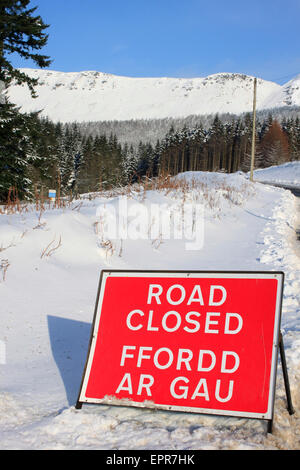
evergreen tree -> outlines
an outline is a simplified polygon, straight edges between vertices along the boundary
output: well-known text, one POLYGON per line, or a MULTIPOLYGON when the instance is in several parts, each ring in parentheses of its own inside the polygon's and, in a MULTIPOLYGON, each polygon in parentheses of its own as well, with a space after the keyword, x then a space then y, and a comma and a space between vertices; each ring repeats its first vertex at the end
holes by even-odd
POLYGON ((18 84, 28 83, 32 96, 34 96, 34 87, 38 82, 34 79, 29 77, 23 72, 14 68, 8 58, 9 54, 16 53, 23 58, 33 60, 39 67, 46 67, 51 63, 47 56, 35 53, 46 44, 48 36, 43 31, 48 27, 43 22, 40 16, 34 16, 35 8, 28 8, 29 0, 0 0, 0 130, 0 200, 5 201, 12 189, 20 198, 29 197, 31 181, 29 177, 36 155, 32 153, 33 147, 30 143, 30 123, 26 115, 21 115, 15 106, 9 103, 4 95, 5 89, 14 78, 18 84))
POLYGON ((31 8, 27 8, 31 0, 0 0, 0 80, 6 85, 10 83, 13 78, 20 84, 26 82, 34 96, 34 87, 37 83, 37 80, 27 76, 25 73, 13 67, 7 56, 15 52, 24 59, 30 59, 41 68, 49 66, 51 62, 47 56, 35 52, 46 45, 49 36, 43 31, 48 28, 39 15, 34 16, 37 7, 31 8))
POLYGON ((133 183, 137 181, 137 171, 139 163, 138 153, 135 151, 133 145, 127 146, 129 145, 125 145, 123 149, 122 156, 122 160, 121 164, 122 170, 123 180, 125 184, 129 184, 133 183))
POLYGON ((62 189, 66 192, 77 192, 77 180, 80 166, 82 162, 82 138, 79 132, 78 128, 76 124, 66 127, 65 134, 62 140, 61 145, 60 165, 59 166, 61 177, 61 181, 62 189))
POLYGON ((93 138, 89 135, 87 138, 83 138, 82 143, 82 153, 81 158, 80 165, 78 169, 77 180, 77 187, 79 193, 84 193, 92 191, 91 186, 91 181, 90 177, 91 173, 91 166, 93 155, 93 138))
POLYGON ((6 201, 11 191, 20 199, 29 197, 30 193, 31 181, 28 174, 28 161, 27 157, 28 149, 28 133, 26 117, 18 112, 13 106, 6 106, 1 110, 0 121, 0 201, 6 201))
POLYGON ((288 139, 290 155, 291 160, 296 160, 300 159, 300 133, 299 118, 297 117, 295 121, 293 118, 287 120, 285 119, 281 122, 282 129, 286 135, 288 139))
POLYGON ((217 171, 221 169, 223 160, 224 152, 223 145, 224 131, 224 127, 217 113, 214 119, 213 123, 209 131, 209 139, 208 143, 209 153, 209 169, 213 171, 217 171))
POLYGON ((295 139, 295 151, 293 159, 300 160, 300 120, 298 116, 295 121, 294 129, 295 139))

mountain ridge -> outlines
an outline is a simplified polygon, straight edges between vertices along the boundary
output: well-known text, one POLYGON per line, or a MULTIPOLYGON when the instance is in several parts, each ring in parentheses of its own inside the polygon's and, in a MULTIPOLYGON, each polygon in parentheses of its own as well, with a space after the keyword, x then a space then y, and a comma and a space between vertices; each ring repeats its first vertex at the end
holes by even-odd
MULTIPOLYGON (((82 122, 141 119, 182 118, 191 115, 200 115, 222 113, 240 114, 252 111, 253 101, 253 77, 245 74, 222 72, 205 77, 185 78, 159 77, 127 77, 97 71, 61 72, 52 70, 23 68, 22 71, 39 80, 39 85, 35 88, 39 98, 33 99, 26 85, 11 84, 7 91, 8 100, 19 106, 22 112, 28 112, 41 110, 41 115, 47 117, 55 122, 82 122)), ((276 108, 287 106, 300 106, 300 74, 283 85, 257 78, 257 110, 276 108)))

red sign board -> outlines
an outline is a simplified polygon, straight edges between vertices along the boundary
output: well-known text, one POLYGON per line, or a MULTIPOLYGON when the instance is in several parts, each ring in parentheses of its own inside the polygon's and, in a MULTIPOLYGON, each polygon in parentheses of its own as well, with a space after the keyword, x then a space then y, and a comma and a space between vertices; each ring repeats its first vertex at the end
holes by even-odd
POLYGON ((274 397, 283 282, 283 272, 202 272, 102 271, 100 280, 88 357, 77 403, 93 403, 114 404, 203 413, 272 419, 274 397))

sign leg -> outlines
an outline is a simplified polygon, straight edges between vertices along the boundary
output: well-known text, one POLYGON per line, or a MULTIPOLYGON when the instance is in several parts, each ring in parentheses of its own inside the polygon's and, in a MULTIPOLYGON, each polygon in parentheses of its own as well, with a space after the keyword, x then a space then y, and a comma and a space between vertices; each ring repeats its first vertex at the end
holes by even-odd
POLYGON ((288 373, 284 348, 283 339, 281 331, 280 330, 279 340, 279 344, 281 361, 283 372, 284 381, 286 394, 287 402, 287 408, 290 415, 294 414, 295 412, 294 408, 293 407, 291 395, 289 382, 288 373))
POLYGON ((273 419, 269 420, 268 421, 267 433, 272 433, 273 423, 273 419))

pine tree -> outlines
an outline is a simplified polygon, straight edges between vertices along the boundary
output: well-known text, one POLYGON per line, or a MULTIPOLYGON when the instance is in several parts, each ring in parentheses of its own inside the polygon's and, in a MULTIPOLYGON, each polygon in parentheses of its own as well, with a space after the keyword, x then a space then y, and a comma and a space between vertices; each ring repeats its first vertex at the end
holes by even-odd
POLYGON ((216 171, 222 168, 223 155, 224 151, 223 150, 224 128, 223 124, 219 118, 218 113, 214 119, 213 123, 210 129, 208 146, 209 150, 209 170, 216 171))
POLYGON ((135 151, 133 145, 127 146, 129 145, 125 145, 122 154, 122 160, 121 164, 123 179, 125 183, 125 184, 129 184, 134 183, 137 179, 137 172, 139 161, 138 153, 135 151))
POLYGON ((79 193, 84 193, 92 191, 91 186, 91 167, 93 156, 93 139, 90 135, 87 137, 82 139, 82 153, 81 158, 80 165, 78 169, 77 180, 77 187, 79 193))
POLYGON ((295 138, 295 153, 293 158, 297 160, 300 160, 300 120, 298 116, 295 121, 294 132, 296 137, 295 138))
POLYGON ((0 130, 0 200, 5 201, 13 187, 19 198, 29 197, 31 182, 29 176, 33 155, 29 153, 32 149, 30 142, 30 127, 26 116, 21 114, 13 104, 8 103, 4 93, 6 88, 14 78, 18 84, 26 83, 34 97, 34 87, 38 82, 19 70, 14 68, 8 58, 9 54, 16 53, 24 59, 30 59, 40 67, 46 67, 51 63, 47 56, 35 53, 46 44, 48 37, 43 31, 49 26, 44 24, 40 16, 34 16, 35 8, 28 8, 29 0, 0 0, 0 130))
POLYGON ((28 130, 25 116, 19 113, 14 106, 4 106, 1 111, 0 122, 0 201, 5 202, 12 190, 19 199, 28 198, 30 194, 31 181, 28 174, 28 161, 27 157, 28 151, 28 130))
POLYGON ((37 7, 31 8, 27 8, 31 0, 1 0, 0 5, 0 80, 7 85, 14 79, 20 84, 26 82, 34 96, 34 87, 37 83, 37 80, 27 76, 25 73, 13 67, 7 56, 13 53, 16 53, 26 60, 30 59, 41 68, 49 66, 51 62, 48 56, 35 53, 47 44, 48 36, 44 31, 48 27, 39 15, 34 16, 37 7))
POLYGON ((293 118, 287 120, 285 119, 284 119, 281 124, 282 128, 288 139, 289 144, 290 156, 291 160, 296 160, 300 159, 300 137, 299 132, 300 134, 299 118, 297 117, 295 121, 293 118))

